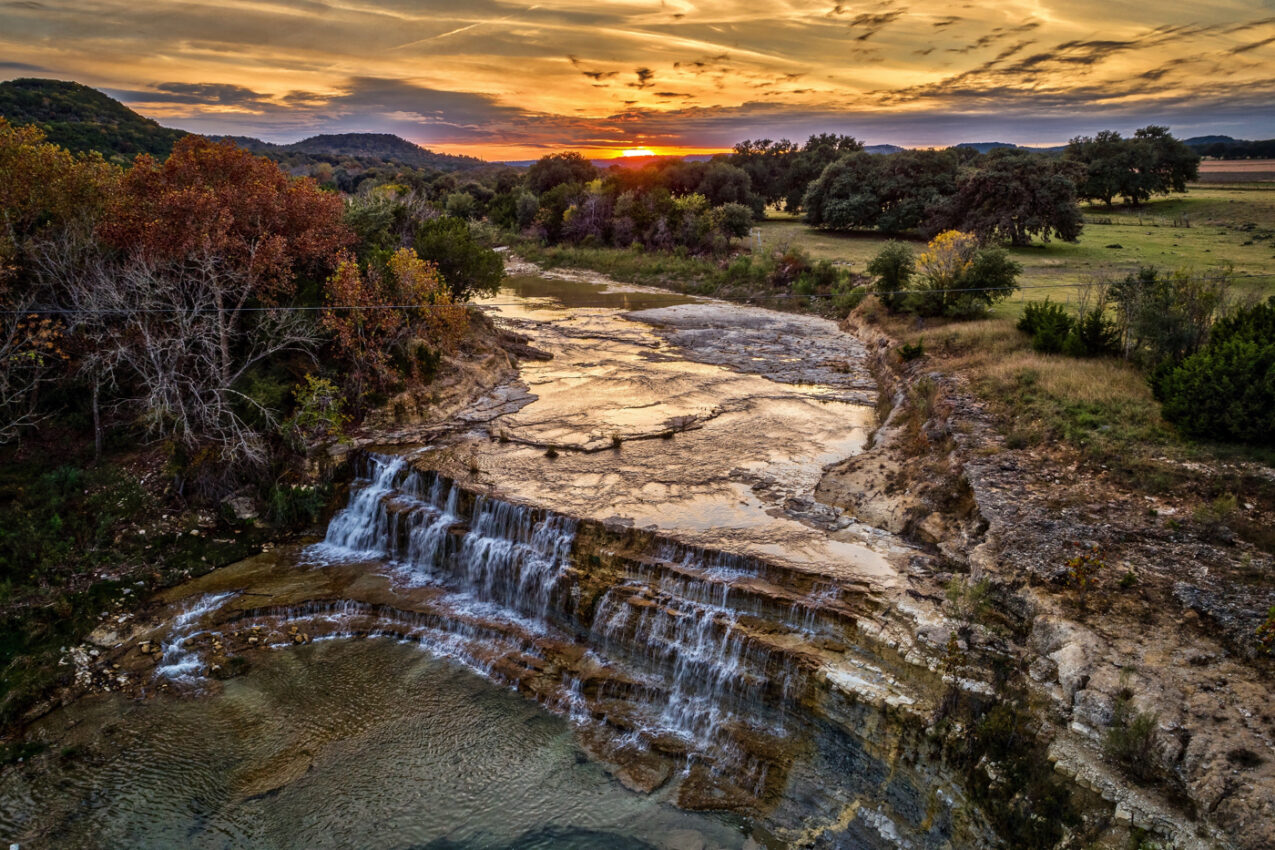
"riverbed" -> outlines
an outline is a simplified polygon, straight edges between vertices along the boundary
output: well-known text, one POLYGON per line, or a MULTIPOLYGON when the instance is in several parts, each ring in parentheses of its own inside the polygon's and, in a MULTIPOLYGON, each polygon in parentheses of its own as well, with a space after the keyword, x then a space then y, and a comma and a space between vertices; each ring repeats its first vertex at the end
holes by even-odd
MULTIPOLYGON (((821 758, 873 764, 881 755, 810 717, 831 684, 867 704, 908 708, 926 699, 900 680, 898 659, 880 657, 857 624, 899 589, 911 548, 814 501, 812 494, 825 466, 864 449, 874 423, 875 390, 861 344, 826 321, 521 267, 480 307, 552 358, 522 363, 517 379, 480 400, 428 444, 384 446, 360 456, 348 504, 334 518, 323 543, 268 553, 164 593, 161 613, 105 642, 103 658, 119 664, 120 692, 86 697, 42 719, 33 733, 53 746, 50 754, 0 775, 0 840, 63 847, 733 848, 780 844, 764 813, 783 810, 790 832, 854 799, 850 790, 792 804, 790 773, 815 774, 821 758)), ((900 832, 887 810, 873 808, 837 847, 889 846, 900 832)), ((946 816, 932 812, 932 791, 907 779, 920 827, 942 838, 946 816)))

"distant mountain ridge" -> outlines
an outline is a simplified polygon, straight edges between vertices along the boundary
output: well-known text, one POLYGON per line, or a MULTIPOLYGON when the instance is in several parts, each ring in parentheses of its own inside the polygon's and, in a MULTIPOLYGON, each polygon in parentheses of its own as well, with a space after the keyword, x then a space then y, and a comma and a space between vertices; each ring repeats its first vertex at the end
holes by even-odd
POLYGON ((325 157, 349 157, 366 160, 376 160, 419 168, 430 168, 442 171, 454 171, 485 166, 488 162, 475 157, 437 153, 393 134, 377 133, 348 133, 344 134, 321 134, 288 144, 275 144, 250 137, 234 136, 213 137, 229 140, 244 149, 256 154, 277 158, 291 154, 325 157))
MULTIPOLYGON (((50 141, 76 153, 98 151, 109 159, 130 160, 142 152, 166 159, 176 142, 189 134, 185 131, 166 127, 141 115, 105 93, 79 83, 49 79, 22 78, 0 83, 0 115, 16 126, 34 124, 43 130, 50 141)), ((224 136, 243 149, 278 160, 290 155, 357 159, 453 172, 488 164, 479 158, 436 153, 395 135, 378 133, 320 134, 295 143, 279 145, 248 137, 224 136)))
POLYGON ((163 127, 153 120, 143 117, 108 95, 79 83, 45 79, 21 78, 0 83, 0 114, 14 125, 36 125, 42 129, 50 141, 74 152, 98 151, 108 158, 130 159, 145 152, 161 158, 167 157, 176 142, 188 134, 184 131, 163 127))
MULTIPOLYGON (((74 152, 98 151, 110 159, 126 161, 144 152, 163 159, 187 132, 164 126, 139 114, 107 94, 80 83, 50 79, 20 78, 0 83, 0 115, 14 125, 39 125, 50 141, 74 152)), ((319 134, 294 143, 277 144, 246 136, 220 136, 253 153, 296 164, 298 159, 357 159, 364 168, 381 163, 450 172, 497 164, 528 166, 535 160, 489 163, 475 157, 437 153, 398 136, 385 133, 319 134)), ((1230 159, 1275 158, 1275 140, 1243 140, 1224 135, 1202 135, 1183 140, 1185 144, 1208 156, 1230 159)), ((997 141, 961 142, 953 146, 983 152, 1007 148, 1059 154, 1066 146, 1035 147, 997 141)), ((654 156, 592 160, 595 166, 604 169, 617 165, 628 168, 677 157, 654 156)), ((875 154, 896 153, 906 149, 889 143, 866 146, 865 151, 875 154)), ((712 153, 683 156, 690 161, 712 159, 712 153)))

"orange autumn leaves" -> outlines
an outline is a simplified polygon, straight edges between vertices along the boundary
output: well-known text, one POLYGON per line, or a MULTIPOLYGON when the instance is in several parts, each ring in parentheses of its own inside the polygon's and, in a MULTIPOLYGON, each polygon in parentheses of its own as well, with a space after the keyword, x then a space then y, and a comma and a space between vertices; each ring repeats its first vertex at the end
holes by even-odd
POLYGON ((469 325, 465 306, 457 304, 434 264, 421 260, 411 249, 401 248, 391 257, 384 270, 374 265, 364 271, 350 254, 343 255, 327 288, 323 326, 331 334, 339 355, 350 367, 345 381, 356 399, 369 392, 385 393, 397 389, 405 377, 410 383, 422 380, 424 365, 418 340, 428 340, 435 349, 452 350, 469 325))
POLYGON ((336 253, 352 244, 354 236, 343 223, 343 200, 337 195, 321 191, 312 180, 291 179, 269 160, 248 154, 228 142, 217 143, 190 135, 179 142, 168 159, 159 164, 149 156, 140 156, 122 180, 120 190, 97 229, 103 240, 121 250, 133 251, 149 262, 212 262, 219 273, 233 277, 247 294, 267 304, 283 303, 294 294, 297 275, 321 273, 330 267, 336 253))
POLYGON ((420 387, 467 329, 467 307, 456 303, 436 268, 407 249, 354 259, 358 238, 346 221, 346 202, 309 179, 291 178, 274 163, 222 142, 187 136, 163 163, 142 155, 125 170, 94 155, 77 157, 47 142, 37 128, 14 128, 0 119, 0 362, 0 445, 49 413, 38 408, 44 383, 90 386, 113 416, 193 452, 212 445, 223 457, 263 461, 274 425, 288 412, 262 383, 296 381, 313 370, 342 383, 350 409, 361 413, 388 393, 420 387))

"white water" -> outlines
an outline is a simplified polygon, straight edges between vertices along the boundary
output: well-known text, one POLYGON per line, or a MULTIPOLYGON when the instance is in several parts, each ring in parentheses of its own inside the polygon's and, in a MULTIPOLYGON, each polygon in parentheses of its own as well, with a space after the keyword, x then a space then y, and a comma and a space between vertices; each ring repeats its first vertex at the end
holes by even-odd
MULTIPOLYGON (((369 455, 346 508, 333 517, 324 542, 311 548, 310 556, 321 562, 384 560, 407 582, 446 589, 434 602, 438 614, 379 622, 369 611, 359 612, 341 633, 385 634, 412 641, 482 672, 492 672, 483 659, 509 652, 541 656, 536 640, 548 636, 585 643, 596 665, 618 671, 641 687, 627 696, 643 727, 631 736, 634 743, 669 734, 684 742, 689 751, 725 765, 742 759, 731 744, 731 726, 748 727, 765 734, 783 736, 787 702, 805 686, 805 673, 747 633, 744 620, 764 614, 756 594, 735 587, 737 582, 761 581, 761 565, 751 559, 666 543, 656 546, 649 562, 630 563, 629 578, 604 592, 589 618, 577 610, 572 555, 578 523, 567 517, 481 495, 468 495, 444 477, 411 469, 401 458, 369 455)), ((838 597, 826 589, 793 603, 778 625, 806 638, 819 631, 818 608, 838 597)), ((579 723, 589 717, 578 679, 565 675, 557 706, 579 723)), ((288 611, 288 620, 320 614, 288 611)))
POLYGON ((163 641, 161 659, 154 673, 155 677, 177 682, 190 683, 201 680, 204 663, 199 654, 187 647, 192 639, 205 633, 200 627, 201 620, 236 594, 227 592, 200 596, 186 605, 176 616, 167 640, 163 641))

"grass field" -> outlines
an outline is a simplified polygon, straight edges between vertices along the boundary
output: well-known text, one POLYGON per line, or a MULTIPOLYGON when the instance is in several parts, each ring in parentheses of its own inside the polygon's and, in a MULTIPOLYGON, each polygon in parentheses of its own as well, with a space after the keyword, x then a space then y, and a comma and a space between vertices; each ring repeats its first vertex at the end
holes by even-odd
MULTIPOLYGON (((1078 284, 1097 275, 1120 276, 1143 265, 1202 271, 1228 261, 1234 265, 1236 297, 1275 295, 1275 182, 1226 185, 1193 185, 1188 195, 1156 201, 1139 209, 1087 207, 1085 229, 1078 244, 1053 242, 1011 251, 1023 266, 1022 291, 996 307, 989 319, 962 323, 888 315, 870 300, 862 309, 902 343, 921 344, 933 365, 963 377, 1000 418, 1011 447, 1070 446, 1094 465, 1143 490, 1162 492, 1189 487, 1207 497, 1250 487, 1226 476, 1202 478, 1182 461, 1275 461, 1269 449, 1186 442, 1162 416, 1144 374, 1132 364, 1113 358, 1084 360, 1035 352, 1015 324, 1025 301, 1045 299, 1066 303, 1080 297, 1078 284)), ((812 230, 793 218, 777 218, 763 224, 763 240, 800 246, 817 257, 844 261, 858 273, 887 240, 877 235, 837 235, 812 230)))
MULTIPOLYGON (((1098 275, 1121 276, 1145 264, 1167 269, 1187 268, 1201 271, 1228 262, 1233 264, 1238 291, 1275 294, 1275 182, 1227 185, 1193 185, 1188 195, 1154 201, 1139 208, 1091 206, 1085 208, 1085 229, 1077 243, 1052 242, 1013 249, 1010 254, 1025 268, 1020 282, 1024 289, 997 311, 1002 314, 1017 313, 1023 301, 1044 299, 1066 302, 1078 296, 1078 285, 1098 275)), ((839 234, 815 230, 793 216, 774 214, 761 226, 764 247, 800 246, 816 258, 847 262, 853 272, 860 272, 888 239, 878 234, 839 234)))

